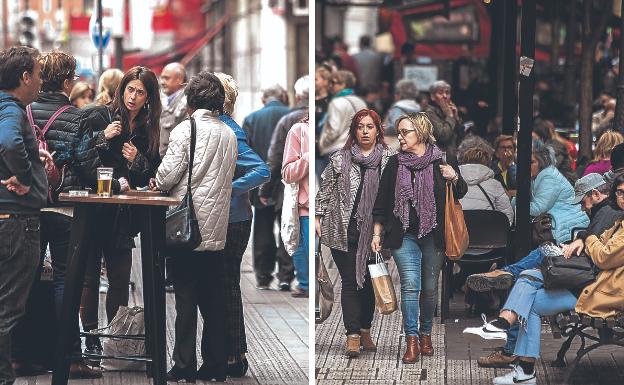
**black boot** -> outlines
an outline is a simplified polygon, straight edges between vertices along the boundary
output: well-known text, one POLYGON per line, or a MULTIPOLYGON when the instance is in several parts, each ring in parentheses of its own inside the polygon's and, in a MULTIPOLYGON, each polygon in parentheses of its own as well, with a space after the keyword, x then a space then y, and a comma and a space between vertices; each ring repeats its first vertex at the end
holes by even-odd
MULTIPOLYGON (((103 349, 99 337, 95 336, 85 336, 85 347, 84 354, 101 355, 103 354, 103 349)), ((95 366, 99 366, 101 362, 101 358, 93 358, 87 357, 86 359, 91 365, 95 366)))
POLYGON ((210 366, 203 363, 197 374, 197 378, 201 380, 208 381, 214 380, 218 382, 224 382, 227 375, 225 369, 218 369, 214 366, 210 366))
POLYGON ((242 359, 233 363, 229 363, 227 369, 227 375, 231 377, 244 377, 249 367, 248 361, 246 358, 242 358, 242 359))
POLYGON ((197 373, 195 370, 184 369, 174 366, 167 374, 167 381, 175 382, 179 382, 180 380, 184 380, 185 382, 192 383, 196 383, 197 373))

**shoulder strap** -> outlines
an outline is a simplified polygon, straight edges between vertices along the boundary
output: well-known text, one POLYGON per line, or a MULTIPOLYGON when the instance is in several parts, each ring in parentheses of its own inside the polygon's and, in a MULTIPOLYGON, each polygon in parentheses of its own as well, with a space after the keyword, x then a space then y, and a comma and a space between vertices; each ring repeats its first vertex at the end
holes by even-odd
POLYGON ((492 201, 489 196, 480 184, 479 182, 477 185, 477 186, 483 193, 488 201, 493 210, 495 210, 495 206, 494 206, 492 201))
POLYGON ((42 130, 41 135, 43 137, 47 131, 51 126, 54 122, 63 112, 72 107, 72 105, 68 104, 59 108, 50 118, 42 130))
POLYGON ((194 157, 196 141, 196 123, 194 118, 190 115, 191 131, 190 156, 189 161, 189 167, 187 187, 187 191, 190 192, 191 190, 191 181, 194 157))
MULTIPOLYGON (((35 131, 35 137, 43 139, 45 134, 54 122, 61 114, 72 106, 70 105, 64 105, 57 110, 50 118, 47 122, 43 129, 39 133, 35 131)), ((27 113, 27 117, 31 126, 34 128, 34 125, 38 127, 34 121, 32 113, 31 105, 29 104, 26 108, 27 113)))
MULTIPOLYGON (((30 104, 26 106, 27 117, 29 122, 31 126, 33 126, 35 125, 34 120, 32 115, 32 111, 31 106, 30 104)), ((36 132, 35 135, 37 134, 36 132)))
POLYGON ((354 104, 349 98, 350 95, 346 95, 344 98, 348 101, 354 111, 354 114, 358 112, 358 111, 355 106, 354 104))

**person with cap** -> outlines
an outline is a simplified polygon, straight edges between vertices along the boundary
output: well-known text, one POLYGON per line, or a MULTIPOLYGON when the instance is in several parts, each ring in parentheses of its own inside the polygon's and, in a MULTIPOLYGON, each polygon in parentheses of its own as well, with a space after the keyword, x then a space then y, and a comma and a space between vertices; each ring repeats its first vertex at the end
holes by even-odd
MULTIPOLYGON (((583 249, 585 239, 590 235, 598 235, 613 226, 616 221, 624 215, 624 211, 609 204, 609 185, 601 175, 596 173, 591 173, 577 180, 574 187, 574 204, 581 204, 583 209, 590 217, 589 226, 577 233, 574 241, 569 244, 560 245, 565 256, 578 255, 583 249)), ((509 289, 522 271, 537 268, 541 265, 543 255, 541 249, 537 248, 516 263, 488 273, 474 274, 467 278, 467 285, 474 291, 486 291, 494 289, 509 289)), ((518 332, 518 327, 510 329, 507 335, 507 344, 502 348, 496 350, 488 356, 479 358, 477 362, 481 367, 505 367, 516 358, 513 353, 518 332)))

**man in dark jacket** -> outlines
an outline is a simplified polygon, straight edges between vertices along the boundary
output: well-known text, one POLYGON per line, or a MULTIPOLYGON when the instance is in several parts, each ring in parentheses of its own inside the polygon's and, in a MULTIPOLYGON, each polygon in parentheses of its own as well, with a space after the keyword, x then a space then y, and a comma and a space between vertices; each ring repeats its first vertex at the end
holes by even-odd
POLYGON ((436 140, 436 145, 443 151, 456 156, 458 143, 463 139, 463 126, 459 117, 457 108, 451 99, 451 87, 446 81, 438 80, 431 85, 430 90, 430 102, 425 111, 433 126, 433 134, 436 140))
MULTIPOLYGON (((255 208, 253 231, 253 242, 252 253, 257 284, 257 288, 261 290, 268 290, 273 277, 276 259, 279 266, 277 277, 283 290, 288 290, 290 283, 294 278, 294 270, 292 264, 292 260, 285 250, 280 237, 278 237, 279 247, 276 247, 276 240, 273 230, 275 220, 282 216, 275 209, 276 202, 269 200, 262 203, 258 196, 258 189, 253 189, 250 194, 250 200, 255 208)), ((275 85, 264 90, 262 100, 264 107, 248 115, 243 122, 243 128, 247 136, 250 147, 261 157, 265 163, 268 159, 268 153, 273 134, 279 120, 290 111, 284 103, 286 92, 281 86, 275 85)))
MULTIPOLYGON (((46 205, 47 180, 36 139, 26 117, 25 106, 34 101, 41 86, 40 65, 37 60, 38 54, 37 50, 26 47, 11 47, 0 52, 0 250, 0 384, 12 385, 16 376, 11 364, 11 331, 24 312, 26 301, 39 265, 39 243, 40 239, 39 224, 39 210, 46 205)), ((48 154, 47 161, 51 161, 48 154)))
POLYGON ((307 75, 297 80, 295 84, 296 105, 289 113, 281 118, 277 124, 272 136, 271 143, 268 153, 268 159, 267 164, 271 174, 270 180, 261 186, 259 192, 259 197, 262 202, 267 204, 271 198, 275 203, 276 211, 280 211, 282 206, 283 196, 283 185, 281 182, 281 173, 285 142, 288 132, 293 125, 305 117, 308 112, 308 98, 309 92, 308 77, 307 75))
MULTIPOLYGON (((44 137, 50 151, 58 168, 64 167, 64 176, 59 190, 65 191, 87 187, 96 188, 97 179, 96 172, 97 168, 102 166, 98 153, 93 141, 91 146, 79 145, 80 141, 89 140, 89 134, 86 126, 88 122, 81 120, 82 110, 72 106, 68 97, 75 79, 76 60, 71 56, 62 52, 53 52, 40 57, 42 82, 41 91, 36 101, 30 105, 34 124, 42 130, 55 113, 64 106, 69 105, 51 124, 44 137)), ((64 290, 64 286, 73 211, 73 205, 52 201, 41 212, 41 259, 45 258, 45 251, 49 243, 51 253, 56 314, 60 317, 64 290)), ((101 372, 91 369, 80 359, 74 359, 70 367, 70 378, 101 378, 101 372)), ((75 353, 80 354, 79 325, 75 323, 75 353)), ((120 184, 127 188, 127 182, 123 179, 113 181, 115 192, 120 191, 120 184)), ((24 346, 23 359, 27 360, 29 350, 34 347, 24 346)))

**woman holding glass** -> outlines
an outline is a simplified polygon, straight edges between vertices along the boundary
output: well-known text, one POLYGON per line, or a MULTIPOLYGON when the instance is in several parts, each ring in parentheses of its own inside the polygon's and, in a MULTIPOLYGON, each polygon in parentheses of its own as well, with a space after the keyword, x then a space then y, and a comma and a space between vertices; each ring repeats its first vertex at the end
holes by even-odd
POLYGON ((401 116, 396 123, 401 151, 390 158, 382 175, 373 211, 374 227, 371 246, 375 253, 383 248, 391 250, 400 275, 401 287, 401 305, 406 341, 406 351, 401 360, 408 365, 417 362, 420 354, 429 356, 434 354, 431 338, 434 311, 437 303, 438 277, 445 258, 444 249, 444 219, 446 184, 451 182, 455 198, 460 199, 467 193, 467 186, 461 175, 454 155, 445 160, 445 154, 436 146, 431 122, 425 113, 401 116), (422 313, 420 300, 422 290, 422 313), (419 315, 421 322, 418 328, 419 315))
MULTIPOLYGON (((95 106, 90 113, 90 121, 96 146, 104 166, 113 168, 113 178, 125 178, 131 187, 147 186, 150 179, 154 177, 160 161, 158 150, 159 146, 159 121, 161 109, 158 80, 152 71, 143 67, 134 67, 126 72, 116 92, 112 104, 108 106, 95 106)), ((93 254, 89 258, 81 302, 81 319, 85 332, 98 327, 98 307, 101 258, 103 254, 106 263, 109 286, 106 301, 107 321, 111 321, 120 306, 128 305, 130 275, 132 260, 133 237, 139 232, 134 223, 132 210, 126 205, 107 206, 100 208, 98 215, 101 231, 93 254)), ((86 353, 101 353, 101 345, 98 337, 86 337, 86 353)))

